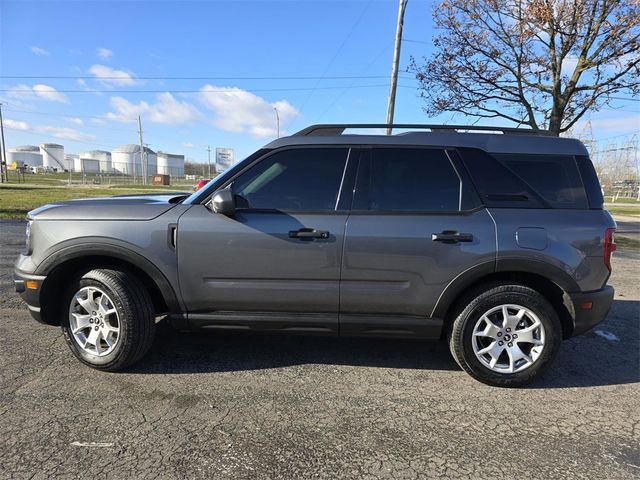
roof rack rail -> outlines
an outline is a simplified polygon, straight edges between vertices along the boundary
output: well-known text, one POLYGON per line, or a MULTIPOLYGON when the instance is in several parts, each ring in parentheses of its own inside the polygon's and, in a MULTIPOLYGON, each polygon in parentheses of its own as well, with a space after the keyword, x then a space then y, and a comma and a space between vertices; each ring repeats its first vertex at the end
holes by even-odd
POLYGON ((458 125, 409 124, 319 124, 312 125, 294 134, 293 136, 335 136, 342 135, 346 129, 370 129, 374 128, 383 129, 405 129, 430 130, 431 133, 437 133, 480 132, 498 132, 503 134, 520 135, 551 136, 550 132, 542 130, 525 129, 509 127, 458 125))

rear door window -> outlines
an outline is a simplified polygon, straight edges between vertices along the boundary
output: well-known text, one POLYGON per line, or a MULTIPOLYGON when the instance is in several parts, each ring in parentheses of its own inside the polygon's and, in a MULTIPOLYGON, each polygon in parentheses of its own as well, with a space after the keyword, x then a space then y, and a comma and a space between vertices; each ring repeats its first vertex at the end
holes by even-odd
POLYGON ((461 202, 461 180, 444 150, 436 149, 402 148, 374 148, 369 155, 361 161, 353 206, 353 210, 422 212, 459 211, 461 202))

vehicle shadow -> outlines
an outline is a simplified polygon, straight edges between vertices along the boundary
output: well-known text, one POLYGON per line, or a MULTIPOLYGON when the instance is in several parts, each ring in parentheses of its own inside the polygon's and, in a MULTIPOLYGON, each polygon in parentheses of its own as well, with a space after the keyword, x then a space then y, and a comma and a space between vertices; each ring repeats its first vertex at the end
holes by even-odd
MULTIPOLYGON (((447 343, 398 339, 348 338, 267 334, 236 334, 225 332, 204 331, 185 333, 175 331, 166 325, 161 324, 152 350, 144 359, 126 372, 136 374, 157 374, 161 373, 180 374, 230 372, 279 368, 307 364, 341 365, 384 368, 430 370, 461 370, 450 355, 447 343)), ((529 387, 532 388, 555 388, 586 387, 640 383, 640 345, 638 317, 640 313, 640 301, 616 300, 611 312, 605 322, 586 334, 563 342, 558 358, 548 373, 529 387)))
POLYGON ((168 373, 181 374, 215 372, 225 372, 281 368, 295 365, 310 364, 343 365, 402 369, 455 370, 459 368, 450 355, 445 342, 428 342, 416 340, 372 338, 345 338, 317 336, 252 333, 234 333, 213 331, 177 332, 164 325, 159 330, 156 340, 149 354, 139 363, 127 370, 130 373, 168 373))
POLYGON ((553 388, 601 386, 640 383, 640 301, 616 299, 606 319, 587 333, 563 342, 560 352, 551 371, 539 380, 531 385, 532 388, 553 388))

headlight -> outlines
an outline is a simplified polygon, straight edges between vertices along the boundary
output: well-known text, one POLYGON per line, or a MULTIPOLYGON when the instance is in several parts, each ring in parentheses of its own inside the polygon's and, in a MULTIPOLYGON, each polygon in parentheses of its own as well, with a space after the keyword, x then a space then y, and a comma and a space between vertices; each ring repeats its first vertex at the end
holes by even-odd
POLYGON ((31 227, 32 221, 28 221, 26 227, 26 238, 25 243, 26 249, 25 253, 29 253, 30 247, 31 227))

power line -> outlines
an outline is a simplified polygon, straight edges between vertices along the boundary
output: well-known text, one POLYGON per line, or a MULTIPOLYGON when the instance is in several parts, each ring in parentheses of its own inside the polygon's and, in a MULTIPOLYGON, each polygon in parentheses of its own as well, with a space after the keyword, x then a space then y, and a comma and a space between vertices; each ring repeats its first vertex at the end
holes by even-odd
MULTIPOLYGON (((335 53, 329 62, 326 66, 320 79, 316 80, 314 87, 305 98, 300 107, 299 110, 301 112, 316 90, 319 89, 318 86, 321 80, 326 79, 326 74, 352 35, 367 11, 372 1, 373 0, 369 0, 352 26, 349 31, 347 35, 344 39, 335 53)), ((286 128, 288 128, 295 119, 291 119, 286 128)))
MULTIPOLYGON (((347 91, 348 89, 352 87, 353 83, 347 87, 345 87, 323 111, 320 115, 318 115, 314 121, 316 124, 327 112, 331 110, 334 105, 338 102, 347 91)), ((370 69, 381 57, 388 50, 386 49, 394 43, 390 40, 378 53, 366 67, 363 71, 363 73, 370 69)), ((410 88, 415 88, 414 86, 410 88)))
MULTIPOLYGON (((97 90, 80 90, 76 89, 68 90, 55 90, 59 93, 113 93, 124 94, 147 93, 228 93, 238 86, 225 89, 202 89, 194 90, 172 89, 150 90, 113 90, 109 89, 97 90)), ((389 87, 388 83, 383 84, 374 84, 362 85, 340 86, 310 87, 284 88, 264 89, 248 89, 249 92, 280 92, 326 90, 331 90, 349 88, 364 88, 389 87)), ((14 92, 25 93, 20 89, 0 89, 0 92, 5 92, 9 93, 14 92)))
POLYGON ((623 137, 630 137, 636 135, 640 133, 640 130, 635 130, 628 133, 620 134, 612 136, 601 138, 595 139, 595 141, 600 142, 607 140, 623 137))
MULTIPOLYGON (((324 75, 320 76, 133 76, 129 77, 119 76, 72 76, 38 75, 25 76, 13 75, 0 75, 0 78, 5 79, 30 80, 44 79, 59 80, 69 79, 74 80, 94 80, 98 81, 103 80, 135 80, 237 80, 319 80, 384 79, 388 77, 384 75, 371 75, 367 76, 359 75, 355 76, 347 75, 328 76, 324 75)), ((336 54, 328 66, 334 61, 337 55, 336 54)))
POLYGON ((416 40, 410 39, 402 39, 403 42, 416 43, 420 44, 433 45, 433 42, 416 40))

